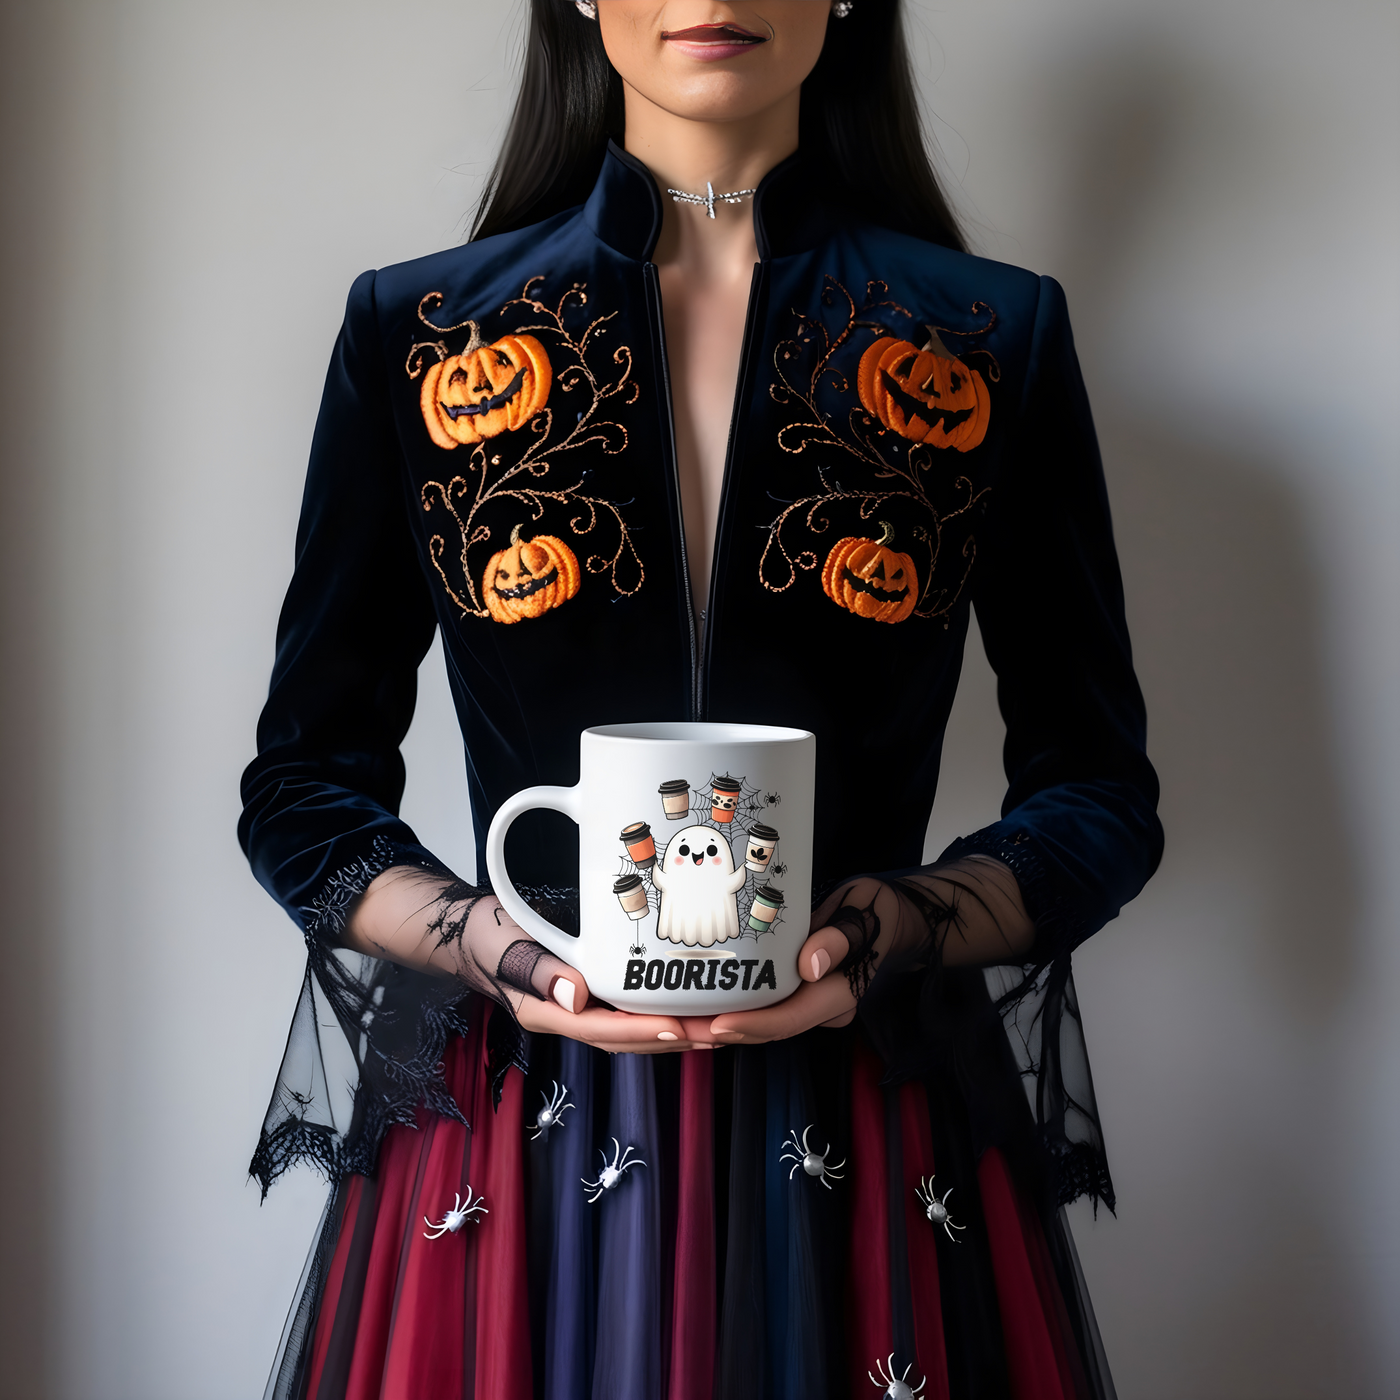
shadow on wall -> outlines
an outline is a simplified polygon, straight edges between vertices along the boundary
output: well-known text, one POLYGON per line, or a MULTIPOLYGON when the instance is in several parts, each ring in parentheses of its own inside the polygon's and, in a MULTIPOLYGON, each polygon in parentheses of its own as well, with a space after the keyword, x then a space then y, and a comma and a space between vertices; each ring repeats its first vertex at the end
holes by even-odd
MULTIPOLYGON (((1311 1202, 1328 1176, 1324 1153, 1345 1164, 1345 1149, 1328 1141, 1327 1039, 1358 972, 1357 879, 1342 807, 1323 672, 1319 562, 1298 477, 1320 467, 1276 457, 1277 427, 1212 408, 1209 443, 1192 434, 1192 404, 1121 393, 1122 375, 1086 364, 1098 416, 1138 665, 1150 712, 1150 752, 1161 774, 1168 854, 1134 925, 1152 927, 1155 947, 1102 952, 1119 979, 1102 990, 1158 1020, 1158 1030, 1139 1038, 1133 1010, 1114 1012, 1114 1101, 1105 1105, 1110 1138, 1166 1144, 1174 1161, 1151 1166, 1152 1181, 1119 1180, 1127 1218, 1086 1250, 1092 1271, 1119 1284, 1100 1299, 1112 1359, 1129 1394, 1199 1396, 1363 1395, 1364 1343, 1354 1334, 1360 1285, 1311 1202), (1211 905, 1223 873, 1250 917, 1211 905), (1214 1221, 1184 1247, 1189 1215, 1214 1221), (1236 455, 1211 443, 1258 443, 1258 454, 1236 455), (1166 1099, 1143 1091, 1176 1078, 1166 1099), (1134 1092, 1121 1060, 1143 1071, 1134 1092), (1156 990, 1137 977, 1168 973, 1156 990), (1163 1264, 1171 1283, 1146 1278, 1163 1264)), ((1182 170, 1198 166, 1202 125, 1220 131, 1233 172, 1245 185, 1268 139, 1208 76, 1146 44, 1092 55, 1081 69, 1050 74, 1046 91, 1026 97, 1036 121, 1052 123, 1073 160, 1060 190, 1065 220, 1055 271, 1067 288, 1081 348, 1112 343, 1111 327, 1143 259, 1143 240, 1191 213, 1179 207, 1182 170)), ((1203 333, 1249 348, 1246 317, 1226 303, 1203 333)), ((1244 244, 1220 250, 1223 261, 1250 257, 1244 244)), ((1152 327, 1131 327, 1139 343, 1152 327)))
MULTIPOLYGON (((0 813, 0 886, 5 890, 5 917, 0 929, 5 998, 0 1024, 0 1060, 5 1066, 2 1114, 8 1136, 0 1162, 0 1397, 45 1397, 52 1384, 48 1306, 55 1290, 54 1232, 63 1207, 53 1191, 61 1123, 55 1093, 60 1048, 51 1029, 59 1017, 56 956, 61 859, 55 855, 59 825, 53 776, 60 758, 53 728, 59 648, 47 628, 54 616, 52 597, 45 591, 48 489, 57 468, 52 437, 33 406, 44 402, 55 346, 40 333, 6 337, 0 352, 0 421, 5 425, 0 462, 0 763, 6 799, 0 813)), ((36 268, 48 267, 39 216, 53 209, 55 180, 45 166, 45 145, 29 137, 32 113, 50 109, 57 81, 39 45, 45 22, 35 7, 0 7, 0 135, 0 187, 7 192, 0 218, 0 300, 12 325, 43 328, 52 321, 52 298, 36 268)))
MULTIPOLYGON (((1189 435, 1190 404, 1146 418, 1112 397, 1111 388, 1095 398, 1141 676, 1152 697, 1152 746, 1175 817, 1167 845, 1180 864, 1202 845, 1255 867, 1273 933, 1257 972, 1279 999, 1279 1011, 1311 1029, 1332 1018, 1353 982, 1357 961, 1357 878, 1345 826, 1324 681, 1319 573, 1294 462, 1264 456, 1280 436, 1274 423, 1242 420, 1213 437, 1261 444, 1259 457, 1225 455, 1189 435)), ((1102 72, 1058 84, 1060 91, 1094 98, 1071 117, 1078 163, 1065 207, 1075 216, 1060 266, 1082 342, 1108 323, 1125 284, 1142 219, 1155 206, 1158 173, 1172 161, 1181 113, 1219 99, 1191 72, 1166 65, 1156 50, 1147 56, 1117 53, 1102 72)), ((1220 308, 1222 327, 1231 321, 1229 305, 1220 308)), ((1240 119, 1222 111, 1220 125, 1240 119)))

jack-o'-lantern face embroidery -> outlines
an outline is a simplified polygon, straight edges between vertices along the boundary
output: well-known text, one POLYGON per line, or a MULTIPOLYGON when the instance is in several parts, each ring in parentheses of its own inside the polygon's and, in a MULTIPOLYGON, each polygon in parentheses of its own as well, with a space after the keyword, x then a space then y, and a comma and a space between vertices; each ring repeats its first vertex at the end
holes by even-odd
POLYGON ((862 405, 887 428, 912 441, 967 452, 982 444, 990 419, 990 395, 983 377, 949 352, 933 327, 928 327, 928 342, 919 350, 910 341, 881 337, 863 353, 858 372, 858 392, 862 405))
POLYGON ((823 570, 823 590, 835 603, 858 616, 893 623, 902 622, 912 614, 919 597, 918 573, 913 556, 893 550, 894 530, 888 522, 881 521, 882 534, 879 540, 854 537, 843 538, 831 550, 823 570))
POLYGON ((529 541, 521 540, 521 526, 512 529, 509 547, 493 556, 484 571, 482 590, 488 612, 497 622, 512 623, 529 618, 536 618, 574 597, 579 590, 580 574, 577 558, 567 544, 555 536, 541 535, 529 541))
POLYGON ((428 557, 460 614, 507 624, 542 618, 579 594, 584 573, 605 575, 615 596, 629 596, 641 589, 646 573, 619 504, 587 491, 590 471, 569 470, 560 482, 552 471, 556 460, 585 447, 605 456, 621 454, 629 444, 627 428, 605 411, 636 403, 641 390, 632 377, 631 350, 603 340, 614 311, 580 325, 578 311, 590 302, 586 286, 574 283, 551 308, 537 296, 544 277, 535 277, 490 320, 506 322, 491 340, 483 330, 488 321, 470 319, 443 326, 431 318, 447 300, 442 292, 429 292, 418 304, 418 322, 438 338, 413 342, 405 366, 409 379, 418 381, 418 406, 431 443, 447 451, 463 447, 461 473, 444 480, 427 480, 419 495, 429 520, 428 557), (566 532, 592 547, 578 552, 563 538, 566 532), (466 331, 465 343, 454 354, 448 338, 466 331), (555 415, 555 401, 566 394, 568 412, 555 415))
POLYGON ((988 437, 1000 367, 981 341, 995 329, 998 316, 984 302, 973 303, 972 315, 986 320, 967 329, 928 325, 922 347, 905 334, 914 314, 891 298, 886 284, 872 279, 861 304, 834 278, 826 277, 821 306, 846 311, 833 326, 827 314, 799 315, 796 333, 776 347, 770 397, 793 414, 777 433, 778 447, 795 457, 809 452, 816 471, 815 491, 782 491, 783 508, 769 524, 759 563, 759 581, 768 592, 785 593, 803 573, 820 571, 821 590, 836 606, 855 618, 895 624, 918 617, 948 623, 969 579, 978 552, 972 527, 991 488, 974 484, 975 467, 948 470, 949 452, 972 454, 988 437), (844 416, 833 406, 845 400, 844 416), (977 369, 967 361, 982 356, 977 369))
POLYGON ((477 323, 468 321, 472 336, 463 351, 427 368, 420 391, 420 405, 429 434, 438 446, 447 449, 477 443, 520 428, 546 406, 553 377, 548 355, 540 341, 532 335, 508 335, 488 345, 481 338, 477 323))

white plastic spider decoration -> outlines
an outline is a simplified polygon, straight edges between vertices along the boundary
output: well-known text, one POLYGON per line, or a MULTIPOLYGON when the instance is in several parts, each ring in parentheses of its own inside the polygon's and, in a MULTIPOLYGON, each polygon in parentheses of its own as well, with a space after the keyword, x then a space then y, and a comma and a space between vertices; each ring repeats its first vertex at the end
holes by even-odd
POLYGON ((635 1149, 630 1145, 623 1151, 617 1139, 613 1137, 615 1151, 613 1161, 608 1164, 605 1150, 599 1150, 604 1164, 598 1180, 591 1182, 581 1179, 586 1190, 595 1193, 588 1197, 590 1204, 596 1202, 604 1192, 615 1189, 622 1181, 624 1173, 631 1168, 640 1166, 645 1167, 646 1163, 640 1159, 628 1160, 635 1149))
POLYGON ((923 1209, 927 1219, 936 1227, 941 1225, 952 1242, 959 1242, 953 1234, 953 1230, 965 1230, 967 1226, 957 1225, 951 1219, 946 1203, 954 1188, 950 1187, 943 1195, 941 1199, 935 1195, 933 1187, 935 1178, 931 1176, 921 1179, 920 1186, 915 1188, 915 1195, 923 1209))
POLYGON ((542 1095, 543 1104, 534 1123, 527 1125, 527 1129, 533 1129, 531 1141, 542 1137, 547 1141, 550 1130, 557 1126, 562 1126, 562 1115, 565 1110, 574 1106, 571 1102, 567 1102, 567 1087, 552 1081, 552 1095, 542 1095))
POLYGON ((464 1203, 459 1194, 454 1192, 454 1207, 446 1212, 442 1220, 435 1225, 426 1215, 423 1222, 429 1226, 429 1230, 424 1232, 424 1238, 431 1240, 439 1239, 445 1233, 457 1233, 469 1220, 473 1223, 479 1223, 478 1215, 490 1213, 482 1203, 485 1196, 479 1196, 473 1203, 472 1196, 472 1189, 468 1183, 466 1200, 464 1203))
POLYGON ((912 1388, 907 1381, 913 1364, 906 1366, 902 1376, 896 1377, 893 1370, 893 1352, 884 1364, 877 1359, 878 1378, 871 1372, 867 1372, 873 1384, 884 1387, 882 1394, 885 1400, 916 1400, 925 1387, 927 1378, 922 1378, 916 1388, 912 1388))
POLYGON ((794 1165, 789 1174, 790 1182, 800 1167, 808 1176, 817 1178, 826 1189, 831 1189, 828 1179, 842 1180, 844 1175, 835 1169, 845 1166, 845 1159, 835 1164, 828 1164, 825 1159, 832 1149, 829 1143, 825 1153, 816 1153, 809 1144, 809 1135, 815 1125, 810 1123, 802 1134, 800 1144, 795 1130, 791 1130, 789 1138, 784 1140, 782 1147, 792 1149, 780 1156, 780 1161, 792 1160, 794 1165))

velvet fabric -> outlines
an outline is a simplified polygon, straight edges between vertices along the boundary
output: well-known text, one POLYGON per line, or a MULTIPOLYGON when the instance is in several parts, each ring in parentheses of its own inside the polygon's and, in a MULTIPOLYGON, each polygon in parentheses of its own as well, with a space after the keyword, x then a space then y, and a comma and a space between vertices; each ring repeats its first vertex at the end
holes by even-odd
MULTIPOLYGON (((371 856, 376 835, 428 856, 396 812, 405 779, 398 747, 412 716, 417 665, 440 628, 468 757, 468 788, 482 871, 485 834, 496 807, 521 786, 577 782, 579 731, 595 724, 680 719, 788 724, 815 732, 824 813, 816 835, 816 882, 919 864, 972 605, 999 682, 1009 782, 1001 828, 1026 840, 1057 892, 1075 906, 1074 937, 1096 930, 1148 879, 1160 856, 1156 779, 1145 755, 1143 705, 1132 667, 1104 482, 1062 292, 1054 281, 837 216, 813 198, 800 164, 778 167, 754 199, 760 249, 708 600, 691 600, 685 573, 662 329, 649 256, 660 226, 660 195, 648 172, 615 147, 586 206, 534 227, 365 275, 352 288, 313 440, 293 577, 281 618, 273 678, 244 792, 240 835, 258 878, 300 923, 332 876, 371 856), (423 324, 420 305, 436 327, 475 322, 489 339, 548 319, 520 296, 527 286, 542 307, 558 306, 575 341, 595 327, 583 357, 552 337, 556 437, 577 412, 594 414, 579 442, 484 504, 466 546, 442 497, 479 489, 469 448, 442 449, 429 435, 409 362, 415 344, 462 341, 423 324), (936 451, 927 470, 910 469, 906 439, 850 427, 860 358, 881 330, 920 345, 930 324, 990 382, 990 427, 974 451, 936 451), (841 536, 879 536, 878 518, 932 575, 923 615, 891 625, 846 612, 822 591, 819 564, 841 536), (567 603, 509 626, 477 614, 485 566, 517 525, 576 544, 583 584, 567 603), (627 361, 626 388, 594 404, 584 373, 617 382, 627 361), (596 502, 616 503, 628 540, 615 582, 610 561, 622 542, 616 520, 596 502), (850 449, 863 433, 885 450, 866 459, 850 449), (788 504, 811 501, 787 519, 774 548, 773 523, 788 504), (691 615, 706 610, 703 654, 691 615)), ((519 883, 567 887, 576 884, 576 845, 565 819, 537 812, 514 824, 506 857, 519 883)), ((489 438, 484 458, 521 453, 535 428, 489 438)))

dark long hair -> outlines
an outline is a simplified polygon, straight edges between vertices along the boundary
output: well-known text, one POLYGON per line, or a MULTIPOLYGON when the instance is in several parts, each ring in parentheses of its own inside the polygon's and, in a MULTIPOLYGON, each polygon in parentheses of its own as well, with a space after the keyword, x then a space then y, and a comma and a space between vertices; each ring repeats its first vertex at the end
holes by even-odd
MULTIPOLYGON (((925 139, 904 30, 902 0, 860 0, 846 19, 830 22, 827 42, 801 93, 800 138, 801 158, 829 201, 884 226, 957 249, 965 248, 963 236, 933 167, 925 139)), ((500 152, 479 203, 472 239, 524 227, 585 201, 596 179, 609 137, 622 141, 624 122, 623 84, 606 57, 597 22, 582 16, 569 0, 531 0, 520 91, 500 152)))

